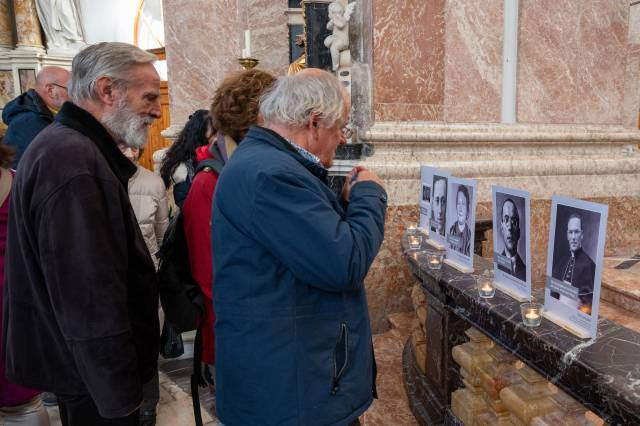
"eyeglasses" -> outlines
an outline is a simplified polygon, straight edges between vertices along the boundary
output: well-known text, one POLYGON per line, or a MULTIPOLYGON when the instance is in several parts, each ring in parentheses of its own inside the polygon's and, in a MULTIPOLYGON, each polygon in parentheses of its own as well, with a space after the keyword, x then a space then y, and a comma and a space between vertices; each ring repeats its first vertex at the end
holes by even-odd
POLYGON ((55 83, 49 83, 52 84, 54 86, 59 87, 65 90, 65 91, 69 91, 68 90, 67 86, 65 86, 55 83))

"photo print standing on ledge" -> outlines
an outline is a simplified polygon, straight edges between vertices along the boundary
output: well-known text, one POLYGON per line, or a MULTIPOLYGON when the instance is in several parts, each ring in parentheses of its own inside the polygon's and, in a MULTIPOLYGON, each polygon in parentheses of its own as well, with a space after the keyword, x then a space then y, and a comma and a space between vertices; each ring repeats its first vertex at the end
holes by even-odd
POLYGON ((429 227, 429 238, 428 242, 432 245, 441 249, 446 249, 446 221, 447 199, 447 195, 449 175, 441 170, 435 170, 433 176, 431 188, 431 201, 429 227))
POLYGON ((429 166, 421 166, 420 195, 420 199, 419 203, 420 211, 419 227, 428 233, 429 231, 431 215, 431 191, 433 180, 433 176, 437 169, 429 166))
POLYGON ((473 265, 475 226, 476 194, 476 181, 472 179, 464 179, 452 177, 449 179, 446 218, 446 226, 447 232, 446 236, 447 244, 447 263, 464 272, 473 272, 473 265))
POLYGON ((547 263, 544 314, 548 318, 583 338, 596 336, 607 220, 608 214, 608 206, 564 197, 554 196, 552 200, 552 212, 547 263))
POLYGON ((493 245, 494 249, 493 258, 496 286, 519 301, 531 300, 531 265, 530 242, 530 196, 528 192, 514 189, 492 186, 493 224, 493 245))

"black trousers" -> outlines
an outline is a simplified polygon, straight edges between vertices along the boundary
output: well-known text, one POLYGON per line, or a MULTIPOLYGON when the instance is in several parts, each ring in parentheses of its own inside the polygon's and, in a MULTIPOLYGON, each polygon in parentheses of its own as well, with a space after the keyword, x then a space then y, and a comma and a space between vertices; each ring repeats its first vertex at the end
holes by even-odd
POLYGON ((62 395, 57 395, 61 421, 63 426, 135 426, 139 426, 139 415, 138 410, 126 417, 114 419, 109 419, 101 417, 92 399, 89 395, 79 395, 70 396, 62 395))

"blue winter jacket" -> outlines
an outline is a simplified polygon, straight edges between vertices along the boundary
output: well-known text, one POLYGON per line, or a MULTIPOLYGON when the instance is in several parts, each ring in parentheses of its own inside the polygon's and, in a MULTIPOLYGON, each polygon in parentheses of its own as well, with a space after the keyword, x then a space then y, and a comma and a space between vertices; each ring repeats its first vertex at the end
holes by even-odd
POLYGON ((214 198, 212 232, 215 282, 214 286, 217 414, 226 426, 277 425, 346 425, 363 413, 371 404, 375 391, 375 368, 367 303, 363 281, 383 241, 386 195, 384 189, 374 182, 356 183, 351 192, 349 205, 345 210, 326 183, 326 170, 302 157, 292 146, 273 131, 253 126, 221 173, 214 198))
POLYGON ((12 147, 16 150, 12 168, 16 169, 22 155, 33 139, 47 126, 53 122, 54 117, 52 113, 38 94, 32 88, 8 103, 3 110, 2 119, 8 127, 3 142, 12 147))

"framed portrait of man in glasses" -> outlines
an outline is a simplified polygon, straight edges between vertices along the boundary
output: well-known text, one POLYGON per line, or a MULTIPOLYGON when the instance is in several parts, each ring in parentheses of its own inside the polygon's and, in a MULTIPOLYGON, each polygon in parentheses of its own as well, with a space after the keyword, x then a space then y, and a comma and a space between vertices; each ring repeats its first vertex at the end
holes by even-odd
POLYGON ((496 286, 513 297, 520 301, 529 300, 531 296, 531 264, 530 241, 530 196, 528 192, 504 187, 492 186, 493 222, 493 241, 494 253, 493 258, 496 286))

